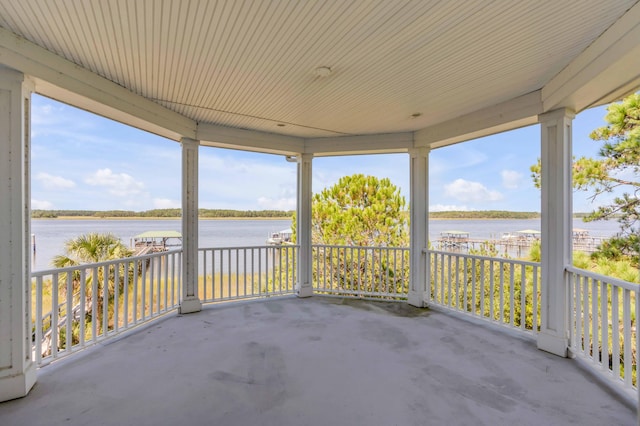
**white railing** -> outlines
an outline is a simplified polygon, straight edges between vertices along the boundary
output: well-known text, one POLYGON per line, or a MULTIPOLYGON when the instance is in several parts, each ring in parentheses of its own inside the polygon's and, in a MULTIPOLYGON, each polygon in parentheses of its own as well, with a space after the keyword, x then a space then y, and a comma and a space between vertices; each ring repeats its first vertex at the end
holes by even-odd
POLYGON ((199 276, 198 293, 202 302, 215 302, 225 300, 262 297, 276 295, 293 294, 295 283, 297 246, 290 245, 211 248, 199 248, 199 276))
POLYGON ((475 255, 428 250, 430 283, 428 291, 429 302, 454 310, 459 311, 506 326, 534 334, 539 331, 540 323, 540 264, 532 262, 475 255))
POLYGON ((637 387, 636 373, 638 350, 640 346, 640 336, 637 332, 640 318, 640 305, 638 301, 639 285, 572 267, 566 267, 566 278, 569 291, 570 347, 572 354, 585 358, 598 370, 616 381, 621 382, 626 389, 631 390, 637 387))
POLYGON ((159 253, 85 265, 39 271, 31 273, 32 291, 33 333, 32 337, 34 358, 39 366, 54 359, 77 351, 175 309, 179 305, 181 278, 181 250, 159 253))
POLYGON ((409 286, 409 249, 397 247, 370 247, 319 245, 313 245, 313 265, 314 291, 326 294, 345 295, 351 295, 361 297, 378 297, 388 299, 406 299, 409 286))

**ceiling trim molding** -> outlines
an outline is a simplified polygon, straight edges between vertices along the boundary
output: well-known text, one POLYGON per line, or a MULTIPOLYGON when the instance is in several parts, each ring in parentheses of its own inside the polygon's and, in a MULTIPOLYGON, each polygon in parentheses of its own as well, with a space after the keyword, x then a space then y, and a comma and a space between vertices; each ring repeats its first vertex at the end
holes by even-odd
POLYGON ((486 136, 530 125, 536 124, 538 115, 543 112, 541 97, 541 91, 538 90, 502 103, 431 126, 415 132, 415 147, 422 147, 437 148, 486 136))
POLYGON ((296 155, 304 152, 304 139, 290 136, 218 125, 214 124, 203 123, 198 126, 196 139, 200 140, 200 145, 234 149, 257 152, 287 155, 296 155))
POLYGON ((125 88, 12 33, 4 28, 0 28, 0 61, 5 65, 32 77, 36 82, 36 92, 117 121, 176 140, 182 137, 195 138, 198 123, 130 91, 125 88))
POLYGON ((305 140, 305 153, 313 154, 315 156, 329 156, 390 153, 401 153, 406 152, 414 146, 414 136, 413 132, 402 132, 400 133, 363 135, 317 138, 309 138, 305 140))
POLYGON ((640 46, 638 42, 640 38, 640 1, 632 7, 591 44, 566 67, 546 84, 542 90, 542 98, 545 111, 566 107, 578 112, 590 107, 615 101, 638 88, 640 84, 640 46))

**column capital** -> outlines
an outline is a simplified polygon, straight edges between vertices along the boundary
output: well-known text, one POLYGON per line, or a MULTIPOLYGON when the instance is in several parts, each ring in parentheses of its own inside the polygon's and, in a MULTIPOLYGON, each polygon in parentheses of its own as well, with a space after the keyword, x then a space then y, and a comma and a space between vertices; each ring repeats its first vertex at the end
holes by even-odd
POLYGON ((567 108, 561 108, 554 110, 538 115, 538 122, 543 123, 557 120, 565 118, 571 119, 575 118, 576 113, 574 111, 567 108))
POLYGON ((428 156, 431 150, 431 148, 427 146, 423 146, 419 147, 409 148, 408 151, 407 151, 411 158, 413 158, 417 156, 428 156))
POLYGON ((180 141, 181 145, 186 149, 194 149, 199 147, 201 141, 190 138, 183 137, 180 141))

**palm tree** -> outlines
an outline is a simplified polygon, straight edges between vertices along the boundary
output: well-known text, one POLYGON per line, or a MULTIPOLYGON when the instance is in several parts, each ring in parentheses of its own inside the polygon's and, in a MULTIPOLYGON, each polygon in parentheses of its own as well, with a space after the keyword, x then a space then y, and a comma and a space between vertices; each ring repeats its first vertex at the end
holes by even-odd
POLYGON ((61 268, 71 266, 75 266, 88 263, 94 263, 122 258, 131 256, 132 252, 122 242, 119 238, 110 233, 101 234, 99 233, 87 233, 79 236, 65 242, 65 254, 55 256, 52 262, 54 267, 61 268))
MULTIPOLYGON (((64 245, 65 253, 54 257, 52 263, 54 267, 59 268, 78 266, 123 258, 131 256, 133 252, 125 246, 119 238, 110 233, 87 233, 66 241, 64 245)), ((94 278, 96 281, 96 292, 97 310, 95 318, 99 331, 101 327, 103 315, 102 309, 104 298, 104 283, 107 283, 108 298, 112 298, 115 284, 115 266, 97 268, 97 276, 90 274, 85 278, 85 308, 87 322, 93 321, 93 306, 92 302, 93 296, 94 278)), ((72 288, 74 304, 81 303, 79 299, 81 268, 72 271, 72 288)), ((66 273, 60 275, 60 292, 63 296, 66 292, 66 283, 67 277, 66 273)), ((123 282, 124 269, 121 265, 117 272, 120 276, 120 286, 123 282)), ((72 306, 67 308, 71 310, 72 306)))

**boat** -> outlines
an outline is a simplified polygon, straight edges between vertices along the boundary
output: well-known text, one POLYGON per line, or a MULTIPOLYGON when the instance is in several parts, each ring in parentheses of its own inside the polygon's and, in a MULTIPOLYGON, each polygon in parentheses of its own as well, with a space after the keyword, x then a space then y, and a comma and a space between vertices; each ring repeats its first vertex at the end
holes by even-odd
POLYGON ((265 242, 269 245, 279 245, 291 243, 293 232, 291 228, 275 232, 270 234, 265 242))

